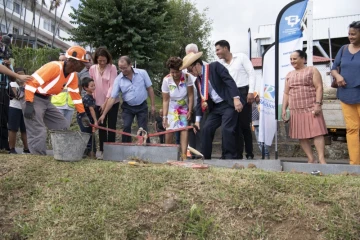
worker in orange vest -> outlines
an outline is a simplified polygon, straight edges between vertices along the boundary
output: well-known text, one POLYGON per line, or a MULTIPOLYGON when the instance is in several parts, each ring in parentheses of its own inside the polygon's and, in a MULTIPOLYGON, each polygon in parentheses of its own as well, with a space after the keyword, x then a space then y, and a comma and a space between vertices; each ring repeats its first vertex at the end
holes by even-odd
POLYGON ((51 96, 58 94, 67 88, 84 126, 89 126, 90 122, 85 113, 84 107, 82 103, 82 99, 79 92, 77 72, 81 71, 89 60, 85 59, 86 53, 85 49, 79 46, 73 46, 68 49, 65 55, 67 59, 63 62, 58 61, 54 61, 46 64, 36 71, 32 76, 32 80, 26 82, 25 89, 25 99, 22 104, 25 123, 27 129, 27 133, 29 149, 32 154, 46 155, 46 142, 47 134, 46 127, 51 130, 62 130, 68 128, 68 122, 60 112, 51 102, 51 96))

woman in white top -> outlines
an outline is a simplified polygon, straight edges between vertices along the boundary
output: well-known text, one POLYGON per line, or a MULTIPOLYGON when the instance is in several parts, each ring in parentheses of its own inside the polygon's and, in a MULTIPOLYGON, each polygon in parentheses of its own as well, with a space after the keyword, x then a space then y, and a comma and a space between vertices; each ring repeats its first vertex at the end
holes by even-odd
MULTIPOLYGON (((183 72, 179 70, 182 65, 182 59, 177 57, 172 57, 168 59, 166 64, 170 72, 163 80, 162 86, 163 106, 163 125, 166 130, 182 128, 188 126, 188 122, 191 118, 192 111, 194 102, 193 83, 192 79, 189 74, 183 72)), ((181 152, 181 156, 182 160, 186 160, 186 154, 188 143, 188 130, 183 130, 185 131, 181 131, 180 140, 181 152)), ((165 143, 169 144, 173 142, 173 133, 168 133, 165 137, 165 143)))

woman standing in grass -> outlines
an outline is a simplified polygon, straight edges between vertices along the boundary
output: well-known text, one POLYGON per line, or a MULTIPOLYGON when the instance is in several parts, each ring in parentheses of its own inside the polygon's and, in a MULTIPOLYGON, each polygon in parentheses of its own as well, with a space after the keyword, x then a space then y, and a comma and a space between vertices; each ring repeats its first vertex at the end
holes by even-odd
POLYGON ((325 156, 324 158, 325 146, 324 135, 327 134, 327 130, 321 108, 323 93, 323 85, 321 76, 318 70, 314 67, 306 66, 305 64, 307 56, 305 52, 301 50, 295 50, 290 57, 291 64, 295 69, 287 74, 285 84, 282 109, 282 118, 285 122, 289 120, 286 116, 286 110, 289 105, 290 112, 290 122, 289 134, 291 138, 299 139, 301 147, 307 155, 309 163, 315 163, 315 162, 310 141, 313 137, 316 149, 318 153, 319 161, 321 164, 325 164, 325 156))
MULTIPOLYGON (((170 57, 166 64, 170 72, 163 80, 162 86, 163 106, 163 125, 166 130, 182 128, 188 126, 188 122, 191 118, 193 106, 193 99, 194 95, 193 90, 193 82, 190 75, 179 70, 182 65, 182 59, 177 57, 170 57)), ((188 143, 188 130, 183 130, 180 135, 181 156, 182 160, 187 159, 186 154, 188 143)), ((174 133, 169 133, 165 135, 165 143, 169 144, 173 142, 174 133)))
MULTIPOLYGON (((96 103, 96 108, 97 118, 99 118, 102 114, 107 102, 111 95, 112 88, 115 79, 117 75, 117 71, 116 67, 112 63, 112 59, 111 55, 106 48, 101 47, 96 49, 94 59, 94 64, 89 70, 90 77, 93 79, 96 86, 94 96, 96 103)), ((116 129, 117 118, 119 106, 119 99, 117 99, 114 104, 106 115, 103 123, 99 126, 107 127, 112 129, 116 129)), ((99 130, 99 134, 100 150, 101 153, 98 159, 102 159, 103 147, 104 142, 115 142, 115 133, 102 130, 99 130)))
POLYGON ((355 21, 350 24, 348 34, 350 44, 342 46, 338 53, 337 53, 331 73, 336 79, 338 85, 337 96, 340 99, 343 113, 346 125, 346 134, 348 149, 349 150, 350 164, 360 165, 360 21, 355 21))

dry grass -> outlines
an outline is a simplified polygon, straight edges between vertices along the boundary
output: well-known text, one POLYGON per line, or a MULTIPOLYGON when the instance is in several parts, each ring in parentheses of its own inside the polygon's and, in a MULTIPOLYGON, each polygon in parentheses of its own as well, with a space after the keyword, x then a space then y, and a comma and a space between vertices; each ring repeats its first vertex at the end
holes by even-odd
POLYGON ((355 176, 325 176, 319 177, 301 174, 274 173, 248 169, 243 170, 212 168, 208 170, 198 170, 160 165, 154 165, 146 167, 134 167, 119 163, 90 160, 73 163, 58 162, 49 157, 40 157, 25 155, 0 155, 0 239, 194 239, 359 239, 360 234, 359 209, 360 178, 355 176))

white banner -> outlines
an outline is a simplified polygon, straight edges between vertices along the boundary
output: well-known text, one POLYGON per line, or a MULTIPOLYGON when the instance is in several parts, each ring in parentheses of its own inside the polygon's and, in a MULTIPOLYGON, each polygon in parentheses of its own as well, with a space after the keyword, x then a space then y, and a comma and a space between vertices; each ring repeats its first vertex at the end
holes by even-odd
POLYGON ((290 63, 290 56, 293 51, 303 48, 301 23, 307 6, 308 0, 298 0, 290 3, 282 9, 278 16, 276 24, 276 43, 266 51, 263 56, 263 74, 260 93, 260 108, 259 131, 259 141, 264 143, 270 146, 277 131, 277 119, 281 119, 281 111, 286 74, 294 69, 293 68, 290 63), (276 107, 278 110, 278 115, 276 118, 276 107))
POLYGON ((261 86, 259 95, 260 97, 260 107, 259 130, 259 142, 263 142, 269 146, 271 145, 276 132, 276 124, 277 122, 275 118, 275 93, 276 95, 275 86, 275 44, 267 50, 263 56, 263 75, 261 81, 261 86))

